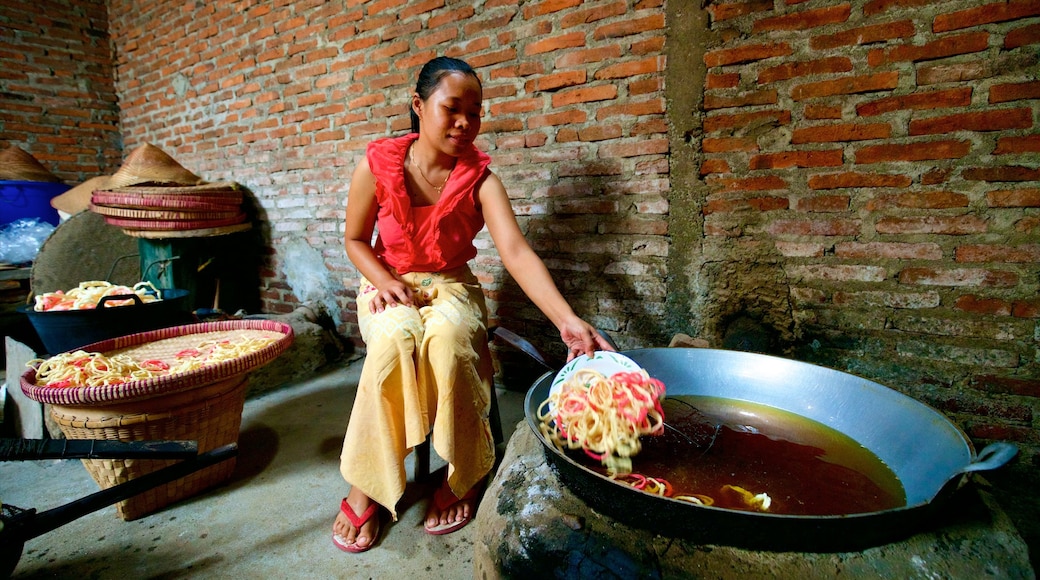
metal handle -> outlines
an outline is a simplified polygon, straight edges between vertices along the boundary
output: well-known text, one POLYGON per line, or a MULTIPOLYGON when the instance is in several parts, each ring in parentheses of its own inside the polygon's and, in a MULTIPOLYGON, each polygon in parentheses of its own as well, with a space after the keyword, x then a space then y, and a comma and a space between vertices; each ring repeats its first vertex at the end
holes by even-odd
POLYGON ((137 294, 121 294, 119 295, 113 295, 103 296, 98 302, 96 307, 100 308, 104 307, 104 304, 110 301, 125 300, 133 300, 135 306, 143 304, 143 302, 137 294))
POLYGON ((1017 446, 1008 442, 993 442, 988 445, 979 453, 977 458, 962 470, 964 473, 970 472, 990 470, 998 468, 1004 465, 1008 462, 1017 454, 1018 450, 1017 446))

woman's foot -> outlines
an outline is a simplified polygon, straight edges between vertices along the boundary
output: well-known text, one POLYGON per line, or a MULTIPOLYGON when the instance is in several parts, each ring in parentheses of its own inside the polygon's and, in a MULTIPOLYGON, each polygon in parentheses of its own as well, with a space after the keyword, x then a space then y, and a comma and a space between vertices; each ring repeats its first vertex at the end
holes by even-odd
POLYGON ((378 537, 380 524, 379 519, 379 506, 356 488, 352 488, 349 494, 342 502, 333 527, 333 543, 342 550, 355 553, 365 551, 372 547, 378 537))
POLYGON ((427 510, 424 526, 427 533, 434 535, 440 535, 454 532, 468 524, 476 513, 477 487, 472 488, 461 498, 455 497, 446 480, 436 491, 427 510))

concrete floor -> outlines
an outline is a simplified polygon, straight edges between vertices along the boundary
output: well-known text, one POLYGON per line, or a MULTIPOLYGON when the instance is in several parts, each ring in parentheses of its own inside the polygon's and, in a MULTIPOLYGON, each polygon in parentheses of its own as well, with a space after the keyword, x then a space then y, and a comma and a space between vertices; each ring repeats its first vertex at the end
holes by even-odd
MULTIPOLYGON (((380 543, 365 554, 347 554, 331 544, 331 527, 341 499, 348 490, 338 471, 338 455, 362 363, 355 361, 246 401, 235 474, 228 483, 137 520, 121 521, 112 505, 28 541, 12 578, 83 578, 102 579, 151 578, 320 578, 473 579, 473 524, 450 535, 432 536, 423 533, 422 521, 432 487, 410 482, 399 508, 399 522, 383 525, 380 543)), ((79 460, 0 462, 0 501, 23 508, 50 509, 98 490, 79 460)), ((506 440, 523 417, 523 393, 498 390, 506 440)), ((432 469, 444 466, 435 455, 432 469)), ((406 467, 412 473, 411 457, 406 467)))

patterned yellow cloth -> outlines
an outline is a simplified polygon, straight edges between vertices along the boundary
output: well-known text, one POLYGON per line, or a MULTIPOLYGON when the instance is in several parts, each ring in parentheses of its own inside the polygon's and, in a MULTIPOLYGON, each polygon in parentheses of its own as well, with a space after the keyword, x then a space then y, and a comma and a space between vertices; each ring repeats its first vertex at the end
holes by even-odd
POLYGON ((400 278, 415 291, 416 306, 392 306, 377 314, 369 313, 369 303, 377 290, 363 278, 357 301, 359 324, 367 352, 344 441, 340 469, 346 481, 389 510, 396 521, 396 504, 403 494, 406 481, 404 459, 411 449, 425 440, 432 426, 434 450, 448 462, 448 484, 459 498, 490 471, 495 457, 489 417, 493 370, 487 338, 487 311, 481 286, 467 266, 446 272, 405 274, 400 278))

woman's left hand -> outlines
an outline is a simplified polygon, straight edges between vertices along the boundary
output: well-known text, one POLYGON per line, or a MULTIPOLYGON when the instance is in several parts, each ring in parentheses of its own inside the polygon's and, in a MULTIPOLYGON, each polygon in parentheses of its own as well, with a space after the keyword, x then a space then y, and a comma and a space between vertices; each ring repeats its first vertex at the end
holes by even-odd
POLYGON ((580 318, 576 318, 560 326, 560 334, 562 341, 568 346, 568 361, 573 359, 583 354, 592 357, 597 350, 611 351, 615 350, 607 340, 592 326, 580 318))

